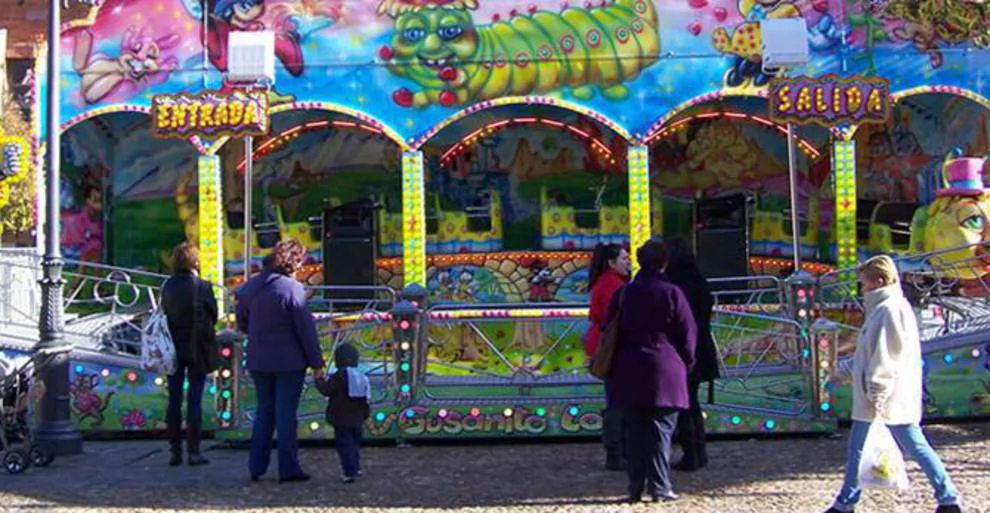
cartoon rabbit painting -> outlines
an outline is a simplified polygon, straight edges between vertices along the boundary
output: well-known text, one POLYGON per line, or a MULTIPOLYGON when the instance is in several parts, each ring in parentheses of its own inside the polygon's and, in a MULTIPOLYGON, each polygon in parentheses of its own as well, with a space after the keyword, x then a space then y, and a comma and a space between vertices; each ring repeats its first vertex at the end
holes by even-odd
POLYGON ((121 39, 121 44, 118 56, 113 57, 100 53, 93 53, 94 43, 94 35, 88 30, 82 30, 76 36, 73 54, 73 67, 80 76, 80 94, 87 104, 93 104, 103 101, 123 101, 135 96, 145 88, 165 82, 171 72, 178 69, 178 60, 174 57, 164 57, 162 53, 177 46, 180 41, 178 35, 171 33, 158 37, 150 36, 146 28, 136 30, 132 27, 126 30, 121 39))

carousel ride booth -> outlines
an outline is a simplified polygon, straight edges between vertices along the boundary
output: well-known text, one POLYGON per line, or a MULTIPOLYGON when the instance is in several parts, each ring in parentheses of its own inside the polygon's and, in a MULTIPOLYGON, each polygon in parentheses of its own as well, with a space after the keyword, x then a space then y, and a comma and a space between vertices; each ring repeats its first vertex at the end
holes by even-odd
MULTIPOLYGON (((315 196, 308 204, 330 203, 322 216, 296 208, 287 216, 272 198, 255 194, 255 216, 265 211, 256 205, 270 203, 282 237, 294 236, 315 250, 303 278, 311 287, 328 357, 339 342, 356 343, 374 387, 371 435, 385 438, 524 435, 582 435, 601 429, 602 383, 587 374, 582 339, 587 327, 588 273, 592 249, 601 242, 637 247, 652 235, 689 237, 713 278, 727 257, 713 255, 711 234, 691 227, 707 223, 712 230, 736 229, 740 251, 727 289, 762 287, 773 292, 747 298, 720 296, 728 308, 719 316, 727 377, 712 388, 708 422, 715 432, 828 431, 831 421, 809 412, 819 397, 814 393, 800 325, 778 315, 791 242, 784 218, 787 193, 786 144, 779 125, 765 118, 765 99, 743 98, 703 105, 659 121, 644 145, 596 113, 546 101, 508 103, 465 111, 426 133, 413 152, 390 141, 378 125, 322 127, 323 139, 292 139, 280 146, 283 133, 297 134, 335 114, 320 112, 274 114, 272 135, 258 143, 256 183, 265 182, 269 166, 284 170, 284 185, 315 196), (306 239, 304 233, 322 233, 333 242, 332 211, 368 199, 374 207, 364 222, 374 230, 376 277, 360 283, 329 282, 327 268, 339 264, 326 240, 306 239), (371 141, 379 130, 374 155, 395 154, 402 162, 380 161, 380 172, 356 174, 333 186, 334 171, 298 187, 299 169, 339 169, 340 156, 323 147, 336 144, 354 155, 353 144, 329 141, 363 131, 371 141), (343 188, 363 191, 337 202, 320 197, 343 188), (707 146, 684 148, 683 141, 696 139, 707 146), (293 236, 285 223, 303 223, 293 236), (766 239, 754 243, 753 233, 766 233, 766 239), (710 168, 688 169, 709 162, 710 168)), ((817 202, 825 184, 808 179, 806 170, 827 161, 829 136, 825 129, 800 133, 802 265, 820 274, 831 268, 817 259, 821 210, 817 202)), ((245 370, 231 368, 235 398, 229 404, 223 437, 242 438, 250 427, 252 392, 245 370)), ((300 411, 304 437, 321 438, 332 435, 322 421, 323 399, 308 387, 300 411)), ((244 244, 227 237, 230 252, 244 244)), ((277 178, 267 190, 278 190, 277 178)), ((232 156, 233 169, 242 157, 232 156)))

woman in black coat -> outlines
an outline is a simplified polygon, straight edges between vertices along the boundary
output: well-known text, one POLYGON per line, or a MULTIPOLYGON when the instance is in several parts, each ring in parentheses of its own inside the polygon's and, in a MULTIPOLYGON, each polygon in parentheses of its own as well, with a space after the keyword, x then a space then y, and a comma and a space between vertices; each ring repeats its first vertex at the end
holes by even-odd
POLYGON ((718 358, 716 347, 711 332, 711 321, 714 301, 706 280, 699 270, 694 256, 688 241, 680 236, 666 240, 670 261, 667 270, 669 280, 680 287, 686 296, 697 325, 697 342, 695 359, 696 363, 688 378, 690 401, 690 410, 681 414, 678 419, 677 438, 682 447, 684 455, 681 461, 673 465, 675 470, 692 471, 705 467, 708 461, 705 445, 705 424, 698 396, 700 385, 707 381, 711 387, 719 375, 718 358))
POLYGON ((184 385, 188 378, 187 403, 187 440, 188 464, 192 466, 204 465, 209 463, 200 453, 202 414, 202 398, 207 374, 216 370, 215 325, 218 319, 218 307, 211 285, 198 277, 199 265, 199 253, 195 245, 185 242, 174 249, 171 262, 173 273, 163 286, 162 295, 162 307, 176 352, 176 371, 167 378, 168 404, 166 416, 167 434, 170 446, 170 466, 176 466, 182 464, 181 428, 182 420, 181 415, 184 385))

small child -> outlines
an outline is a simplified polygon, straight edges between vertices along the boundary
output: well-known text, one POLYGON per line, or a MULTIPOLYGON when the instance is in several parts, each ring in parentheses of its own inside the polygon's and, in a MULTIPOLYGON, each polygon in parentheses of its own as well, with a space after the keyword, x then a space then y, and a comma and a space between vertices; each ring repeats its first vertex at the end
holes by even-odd
POLYGON ((359 351, 350 343, 342 343, 335 349, 334 360, 337 371, 325 380, 318 380, 315 384, 320 393, 329 399, 326 413, 327 421, 334 427, 335 446, 339 456, 343 472, 342 479, 343 483, 353 483, 361 475, 360 458, 363 425, 371 413, 368 402, 370 394, 370 384, 366 376, 358 371, 359 351))

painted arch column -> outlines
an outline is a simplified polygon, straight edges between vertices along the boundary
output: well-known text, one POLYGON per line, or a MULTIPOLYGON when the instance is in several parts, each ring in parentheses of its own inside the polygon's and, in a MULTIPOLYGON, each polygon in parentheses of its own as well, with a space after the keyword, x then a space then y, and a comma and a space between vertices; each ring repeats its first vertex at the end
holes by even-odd
POLYGON ((404 151, 402 157, 402 208, 403 280, 404 287, 415 283, 426 288, 426 270, 427 266, 426 249, 426 233, 424 193, 424 166, 423 155, 421 151, 404 151))
POLYGON ((858 264, 856 222, 856 165, 855 140, 836 140, 833 145, 833 181, 835 204, 834 219, 835 241, 837 253, 837 265, 839 269, 848 269, 853 268, 858 264))
POLYGON ((629 196, 629 228, 630 254, 634 273, 638 271, 639 265, 636 256, 636 250, 651 238, 650 174, 649 169, 649 147, 644 145, 633 145, 629 147, 627 158, 627 165, 629 196))
POLYGON ((202 278, 215 285, 214 291, 220 312, 224 311, 222 287, 224 283, 223 226, 222 219, 222 182, 220 157, 213 155, 201 155, 198 159, 197 197, 198 201, 198 237, 200 272, 202 278))

